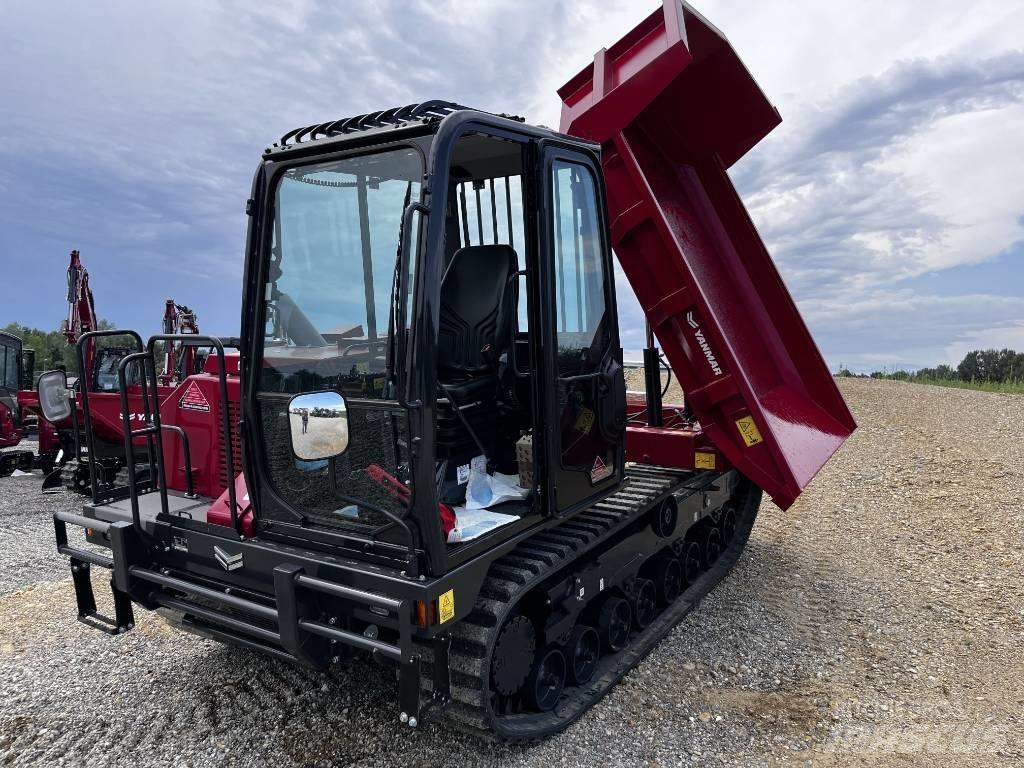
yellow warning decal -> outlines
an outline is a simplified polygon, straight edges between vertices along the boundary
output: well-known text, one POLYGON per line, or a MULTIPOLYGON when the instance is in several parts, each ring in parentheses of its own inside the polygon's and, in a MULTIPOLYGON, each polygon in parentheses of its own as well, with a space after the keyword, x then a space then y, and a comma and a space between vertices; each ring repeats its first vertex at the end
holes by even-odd
POLYGON ((595 415, 594 411, 582 406, 574 426, 574 430, 583 434, 589 433, 595 420, 595 415))
POLYGON ((743 440, 749 448, 764 441, 752 417, 748 415, 740 419, 735 422, 743 440))
POLYGON ((442 624, 454 618, 455 612, 454 590, 452 589, 440 595, 438 602, 439 623, 442 624))
POLYGON ((697 469, 701 469, 714 470, 716 467, 716 457, 715 453, 695 451, 694 466, 697 469))

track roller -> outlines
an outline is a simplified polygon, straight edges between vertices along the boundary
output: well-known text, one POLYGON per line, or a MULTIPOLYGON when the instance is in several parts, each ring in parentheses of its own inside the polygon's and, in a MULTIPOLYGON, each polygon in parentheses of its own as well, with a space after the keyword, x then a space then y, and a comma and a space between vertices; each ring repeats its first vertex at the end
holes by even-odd
POLYGON ((658 610, 655 584, 651 579, 638 578, 635 583, 633 595, 633 619, 635 627, 641 630, 647 627, 654 618, 658 610))
POLYGON ((721 535, 717 525, 711 524, 709 519, 699 532, 697 532, 696 537, 700 547, 702 559, 702 564, 705 570, 711 567, 721 554, 722 546, 721 535))
POLYGON ((685 542, 679 560, 682 567, 684 581, 686 585, 692 585, 700 576, 703 571, 703 558, 700 545, 695 541, 691 540, 685 542))
POLYGON ((598 633, 594 628, 583 625, 579 625, 574 628, 566 650, 568 657, 568 676, 570 684, 579 686, 589 682, 593 675, 600 655, 601 645, 598 633))
POLYGON ((720 524, 721 537, 723 548, 728 546, 732 541, 735 536, 736 531, 737 519, 735 508, 730 504, 723 508, 720 524))
POLYGON ((526 701, 539 712, 546 712, 552 710, 555 706, 564 688, 567 677, 567 664, 565 655, 562 650, 557 647, 549 647, 542 652, 535 662, 527 680, 524 692, 526 701))
POLYGON ((626 646, 632 621, 632 610, 629 602, 621 597, 612 596, 607 599, 601 607, 598 616, 598 631, 604 649, 608 652, 617 652, 626 646))
POLYGON ((656 563, 652 573, 659 601, 663 604, 668 604, 675 600, 682 591, 683 583, 683 570, 680 560, 670 554, 660 556, 656 563))
POLYGON ((655 534, 660 538, 669 538, 675 530, 678 519, 678 505, 674 496, 668 496, 660 505, 655 512, 652 518, 652 528, 655 534))
POLYGON ((80 462, 75 459, 72 459, 65 463, 61 471, 61 480, 64 487, 70 491, 81 494, 89 494, 91 491, 89 468, 89 464, 80 462))

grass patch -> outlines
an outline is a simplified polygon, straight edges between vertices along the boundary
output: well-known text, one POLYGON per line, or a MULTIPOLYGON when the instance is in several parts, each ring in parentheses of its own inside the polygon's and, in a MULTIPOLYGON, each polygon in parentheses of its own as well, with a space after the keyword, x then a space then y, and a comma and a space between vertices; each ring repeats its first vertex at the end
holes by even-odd
POLYGON ((1018 380, 1002 382, 974 381, 966 381, 954 379, 944 379, 921 377, 916 377, 909 380, 911 383, 915 383, 992 392, 1014 394, 1024 394, 1024 380, 1018 380))
POLYGON ((900 375, 890 376, 858 376, 854 375, 847 378, 869 378, 887 380, 902 381, 908 383, 929 385, 1008 394, 1024 394, 1024 380, 1019 379, 1002 382, 978 381, 966 381, 958 379, 946 379, 942 378, 900 375))

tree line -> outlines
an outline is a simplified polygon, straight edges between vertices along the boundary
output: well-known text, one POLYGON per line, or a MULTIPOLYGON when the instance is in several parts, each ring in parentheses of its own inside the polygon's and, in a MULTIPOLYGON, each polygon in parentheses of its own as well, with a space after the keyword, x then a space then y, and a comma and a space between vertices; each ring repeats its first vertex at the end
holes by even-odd
MULTIPOLYGON (((59 330, 48 331, 11 322, 0 330, 21 338, 24 348, 31 349, 35 352, 34 372, 36 376, 42 372, 62 367, 72 375, 77 371, 77 353, 75 347, 68 344, 65 335, 59 330)), ((98 321, 98 330, 108 330, 114 327, 112 323, 102 319, 98 321)), ((107 343, 117 343, 113 339, 107 343)))
MULTIPOLYGON (((957 366, 942 364, 929 368, 923 368, 913 371, 899 369, 891 371, 875 371, 868 375, 872 378, 989 384, 1015 384, 1024 382, 1024 353, 1005 348, 1001 349, 973 350, 967 353, 957 366)), ((857 376, 844 367, 840 366, 839 376, 857 376)))

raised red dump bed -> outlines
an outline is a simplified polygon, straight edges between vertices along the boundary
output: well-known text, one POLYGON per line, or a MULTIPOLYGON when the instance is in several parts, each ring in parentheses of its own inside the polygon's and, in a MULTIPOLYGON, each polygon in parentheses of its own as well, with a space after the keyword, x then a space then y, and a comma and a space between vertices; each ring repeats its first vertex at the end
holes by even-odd
POLYGON ((726 170, 782 121, 722 34, 680 0, 665 0, 664 5, 609 49, 598 51, 593 63, 559 90, 563 103, 561 131, 602 143, 613 247, 700 424, 698 429, 634 429, 627 441, 670 442, 679 446, 679 466, 693 466, 693 452, 705 439, 786 509, 857 425, 728 176, 726 170))

